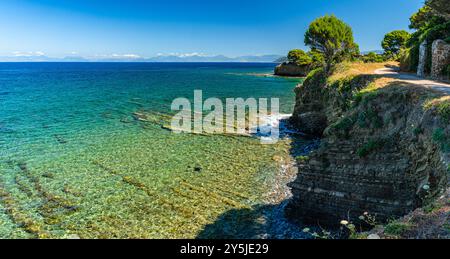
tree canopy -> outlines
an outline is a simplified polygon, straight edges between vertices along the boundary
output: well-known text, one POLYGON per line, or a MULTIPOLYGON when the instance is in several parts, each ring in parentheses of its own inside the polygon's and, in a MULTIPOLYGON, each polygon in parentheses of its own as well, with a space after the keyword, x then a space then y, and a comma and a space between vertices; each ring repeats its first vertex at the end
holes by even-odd
POLYGON ((405 47, 407 43, 411 36, 407 31, 403 30, 396 30, 386 34, 382 42, 382 47, 388 57, 394 57, 398 55, 401 49, 405 47))
POLYGON ((363 56, 362 57, 362 61, 364 61, 366 63, 378 63, 383 62, 385 61, 383 57, 383 55, 378 54, 375 52, 370 52, 363 56))
MULTIPOLYGON (((426 40, 428 43, 428 48, 431 49, 431 43, 438 39, 443 39, 450 43, 450 6, 448 3, 449 0, 426 0, 425 5, 416 12, 410 19, 410 29, 414 29, 415 31, 407 42, 408 49, 402 52, 405 57, 401 57, 403 67, 408 67, 410 71, 415 71, 419 62, 419 54, 420 44, 426 40)), ((425 71, 428 72, 431 70, 431 55, 427 55, 425 65, 425 71)))
POLYGON ((288 54, 288 58, 289 62, 294 63, 300 66, 307 65, 311 64, 313 60, 312 59, 307 53, 302 50, 298 49, 293 49, 295 50, 291 50, 288 54))
POLYGON ((340 61, 348 55, 350 55, 358 51, 357 45, 354 41, 353 32, 350 26, 345 23, 333 15, 329 16, 325 16, 317 19, 311 23, 305 34, 305 44, 311 47, 311 49, 320 53, 323 55, 326 65, 325 69, 328 74, 335 63, 340 61))
POLYGON ((440 16, 448 20, 450 19, 450 4, 448 0, 427 0, 425 3, 427 7, 428 7, 432 10, 435 15, 440 16))

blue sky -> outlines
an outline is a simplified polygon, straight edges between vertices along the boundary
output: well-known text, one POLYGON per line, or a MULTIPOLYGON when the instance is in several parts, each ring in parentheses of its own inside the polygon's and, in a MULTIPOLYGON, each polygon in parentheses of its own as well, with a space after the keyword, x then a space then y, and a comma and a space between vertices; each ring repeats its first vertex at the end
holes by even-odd
POLYGON ((107 0, 9 0, 0 2, 0 56, 11 55, 44 55, 58 57, 73 55, 89 57, 100 56, 123 55, 149 57, 164 53, 201 53, 211 55, 221 54, 229 56, 271 54, 284 54, 292 48, 303 48, 303 34, 312 20, 326 14, 334 14, 352 26, 356 39, 362 50, 373 50, 380 49, 380 41, 386 32, 396 29, 408 29, 409 17, 423 5, 423 0, 254 0, 107 0))

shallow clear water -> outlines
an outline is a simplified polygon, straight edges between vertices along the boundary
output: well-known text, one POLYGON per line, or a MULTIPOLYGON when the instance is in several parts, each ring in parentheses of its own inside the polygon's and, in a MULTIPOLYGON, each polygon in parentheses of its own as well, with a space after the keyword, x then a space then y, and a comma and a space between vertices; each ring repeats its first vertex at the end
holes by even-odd
POLYGON ((205 225, 214 223, 220 215, 232 209, 245 209, 264 202, 264 196, 280 166, 273 157, 287 156, 289 145, 287 140, 275 145, 260 145, 259 140, 245 137, 179 135, 163 129, 158 124, 139 122, 133 118, 133 113, 139 111, 168 113, 172 100, 179 97, 192 98, 194 89, 202 89, 205 97, 280 98, 281 112, 292 113, 294 101, 293 89, 299 80, 261 76, 273 70, 274 64, 204 64, 94 63, 0 63, 0 238, 68 237, 95 238, 194 238, 202 231, 205 225))

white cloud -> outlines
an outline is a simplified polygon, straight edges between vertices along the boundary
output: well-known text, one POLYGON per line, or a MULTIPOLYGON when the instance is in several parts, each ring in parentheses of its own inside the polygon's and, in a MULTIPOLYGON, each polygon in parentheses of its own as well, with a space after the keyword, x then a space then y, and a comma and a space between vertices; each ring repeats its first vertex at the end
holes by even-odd
POLYGON ((141 56, 134 54, 112 54, 112 57, 115 58, 131 59, 136 59, 141 58, 141 56))
POLYGON ((17 57, 40 57, 45 55, 45 53, 41 51, 31 52, 26 52, 17 51, 13 52, 14 56, 17 57))

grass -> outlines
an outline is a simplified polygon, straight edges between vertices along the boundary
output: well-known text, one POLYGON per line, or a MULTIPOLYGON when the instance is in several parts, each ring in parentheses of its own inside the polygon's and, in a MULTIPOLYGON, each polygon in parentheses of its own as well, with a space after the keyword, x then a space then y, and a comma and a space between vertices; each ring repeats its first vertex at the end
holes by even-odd
POLYGON ((369 75, 373 75, 375 70, 387 66, 394 66, 399 64, 396 62, 374 63, 352 62, 353 63, 345 62, 340 64, 336 66, 334 74, 328 79, 332 81, 341 79, 346 77, 360 75, 364 74, 369 75))
POLYGON ((433 110, 443 119, 445 123, 450 123, 450 96, 444 96, 444 97, 433 99, 426 102, 424 106, 425 110, 433 110))

